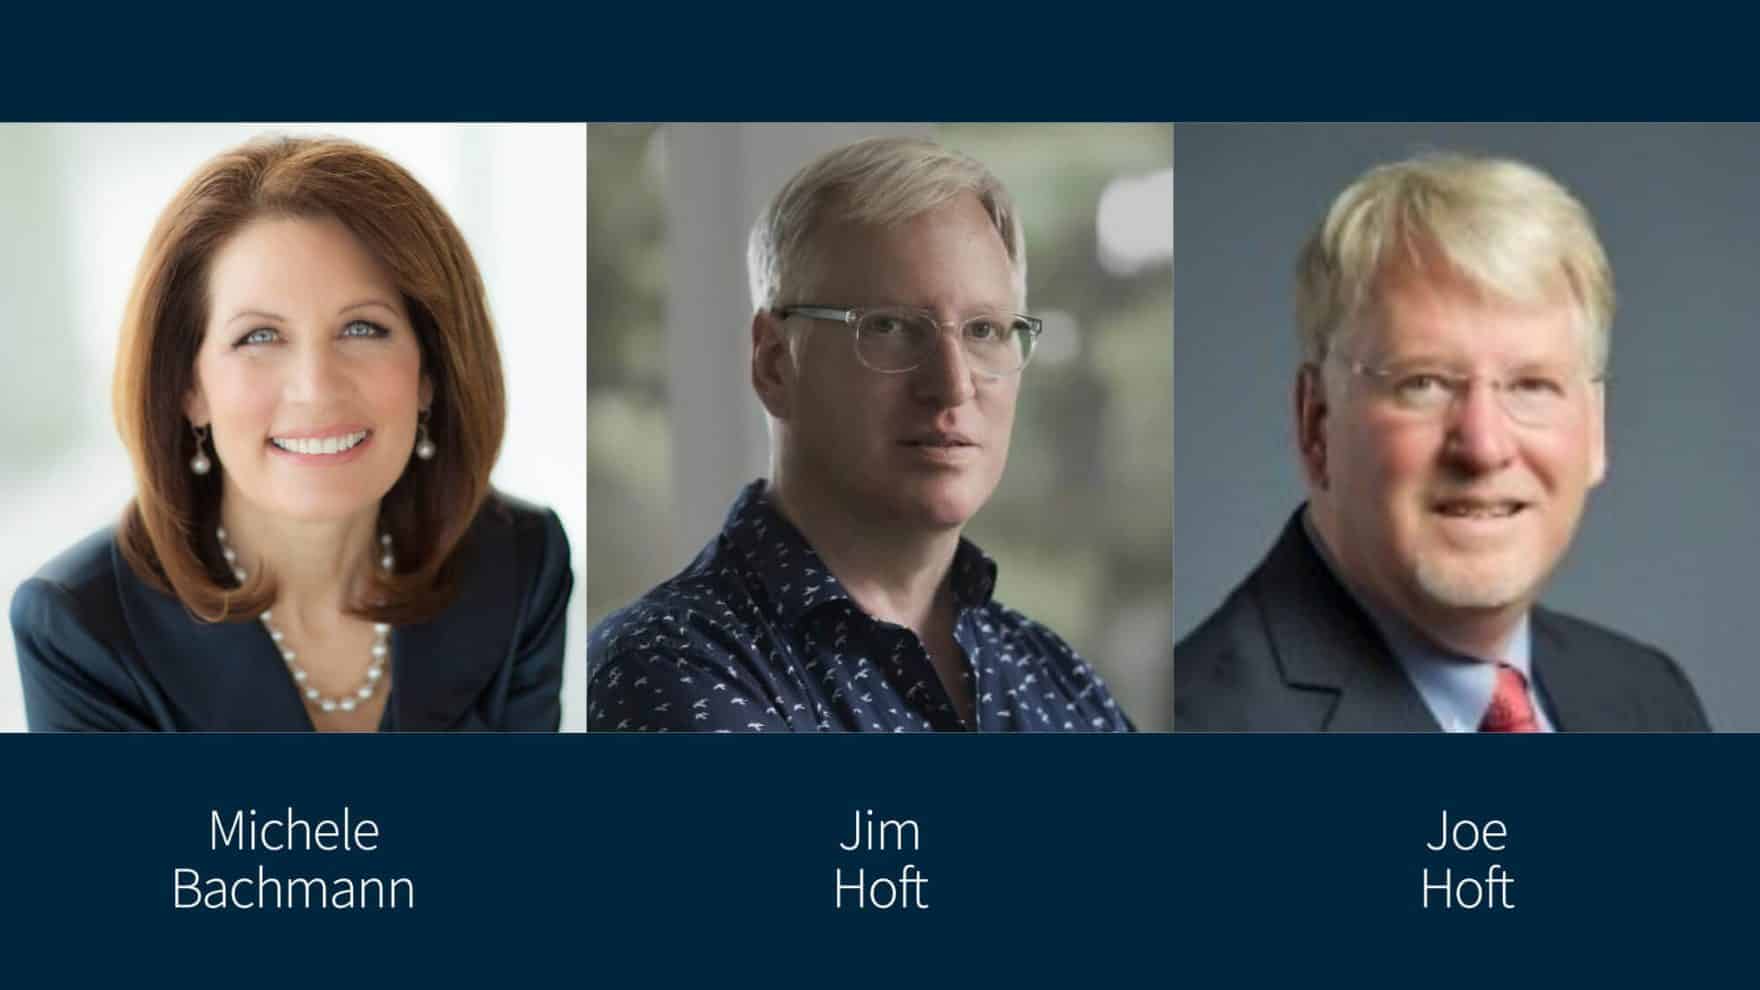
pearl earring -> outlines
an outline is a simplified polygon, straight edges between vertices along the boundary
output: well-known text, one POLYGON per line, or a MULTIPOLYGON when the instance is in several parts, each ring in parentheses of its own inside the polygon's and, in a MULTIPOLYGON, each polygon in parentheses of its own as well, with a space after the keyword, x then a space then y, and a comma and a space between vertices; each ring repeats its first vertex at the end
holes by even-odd
POLYGON ((432 460, 438 450, 429 435, 428 424, 430 410, 423 409, 420 413, 418 425, 418 434, 419 438, 414 450, 415 456, 424 461, 432 460))
POLYGON ((208 426, 197 426, 192 423, 192 429, 196 442, 196 453, 189 463, 190 469, 196 476, 206 476, 212 468, 212 462, 206 454, 205 445, 209 430, 208 426))

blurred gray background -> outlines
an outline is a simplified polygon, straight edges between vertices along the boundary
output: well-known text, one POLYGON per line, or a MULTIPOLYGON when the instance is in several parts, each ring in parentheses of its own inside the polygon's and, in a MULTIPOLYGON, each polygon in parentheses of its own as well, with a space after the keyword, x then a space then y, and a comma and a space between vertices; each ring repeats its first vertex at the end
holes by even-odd
MULTIPOLYGON (((582 380, 585 357, 585 137, 582 125, 398 125, 125 124, 121 125, 0 125, 0 341, 4 342, 0 412, 11 437, 0 457, 0 601, 50 558, 100 526, 115 522, 133 489, 128 458, 111 422, 110 389, 114 352, 127 293, 154 220, 184 180, 208 157, 262 134, 330 134, 369 144, 407 168, 434 194, 462 230, 485 281, 502 357, 508 397, 507 433, 492 481, 499 489, 554 508, 570 537, 577 590, 569 610, 563 693, 564 729, 584 729, 585 439, 582 380)), ((25 727, 13 636, 0 634, 0 731, 25 727)))
POLYGON ((1760 126, 1750 125, 1180 125, 1178 135, 1175 379, 1175 638, 1192 630, 1261 559, 1303 493, 1293 441, 1291 386, 1299 359, 1294 330, 1292 276, 1296 253, 1337 193, 1369 166, 1425 150, 1479 152, 1519 158, 1552 174, 1589 207, 1611 259, 1618 298, 1608 392, 1609 473, 1592 497, 1574 546, 1544 597, 1547 605, 1605 624, 1666 650, 1687 669, 1717 730, 1760 730, 1760 613, 1752 574, 1760 557, 1760 523, 1753 512, 1760 489, 1760 444, 1753 425, 1760 403, 1760 126))
POLYGON ((769 435, 749 382, 749 327, 753 309, 745 274, 746 233, 783 182, 818 153, 880 133, 929 136, 978 158, 1009 185, 1024 220, 1029 261, 1028 310, 1047 319, 1047 331, 1022 384, 1007 476, 966 532, 999 561, 998 599, 1051 626, 1102 671, 1121 706, 1144 728, 1163 729, 1171 719, 1171 671, 1168 659, 1171 522, 1172 128, 1168 125, 1084 125, 668 124, 589 127, 589 622, 596 621, 682 569, 718 530, 739 487, 767 472, 769 435))

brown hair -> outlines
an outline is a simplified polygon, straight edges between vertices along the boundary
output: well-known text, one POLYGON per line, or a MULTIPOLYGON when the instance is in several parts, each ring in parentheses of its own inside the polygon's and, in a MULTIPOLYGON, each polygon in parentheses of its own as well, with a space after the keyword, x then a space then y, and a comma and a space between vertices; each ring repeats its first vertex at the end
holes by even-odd
POLYGON ((399 570, 393 575, 376 574, 350 610, 378 621, 410 623, 432 618, 456 595, 453 557, 484 499, 503 434, 506 408, 500 361, 480 275, 459 231, 436 200, 404 169, 371 149, 339 139, 278 138, 253 141, 209 160, 185 183, 162 213, 148 241, 123 318, 113 389, 114 416, 133 463, 137 489, 117 532, 121 552, 141 580, 176 597, 203 621, 238 621, 258 616, 275 599, 274 579, 260 570, 240 589, 216 541, 221 489, 219 471, 201 477, 188 468, 197 446, 183 407, 209 312, 208 271, 216 251, 248 222, 264 216, 331 218, 341 223, 392 273, 419 341, 424 371, 434 385, 429 430, 437 450, 432 460, 413 460, 381 502, 379 527, 393 538, 399 570))

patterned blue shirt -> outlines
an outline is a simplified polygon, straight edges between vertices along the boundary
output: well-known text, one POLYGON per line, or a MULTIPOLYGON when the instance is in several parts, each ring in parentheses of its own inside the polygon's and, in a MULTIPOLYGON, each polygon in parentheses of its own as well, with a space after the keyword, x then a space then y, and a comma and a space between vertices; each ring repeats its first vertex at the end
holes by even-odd
MULTIPOLYGON (((735 501, 722 531, 686 570, 600 623, 589 636, 588 728, 593 731, 877 731, 970 730, 942 683, 920 638, 909 628, 875 619, 860 609, 797 529, 770 506, 762 479, 748 486, 735 501)), ((955 638, 967 660, 965 676, 980 731, 1131 731, 1133 727, 1096 672, 1053 632, 992 600, 997 565, 962 538, 949 575, 956 606, 955 638)))

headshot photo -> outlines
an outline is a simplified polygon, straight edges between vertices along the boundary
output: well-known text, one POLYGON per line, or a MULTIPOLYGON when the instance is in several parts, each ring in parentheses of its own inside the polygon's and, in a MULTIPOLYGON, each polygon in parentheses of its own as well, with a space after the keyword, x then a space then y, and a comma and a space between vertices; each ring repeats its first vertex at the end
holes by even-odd
POLYGON ((590 126, 589 458, 588 731, 1049 731, 1116 732, 1165 727, 1170 715, 1172 232, 1172 128, 1166 125, 835 125, 590 126))
POLYGON ((555 731, 583 720, 584 620, 574 582, 584 570, 584 128, 138 126, 0 127, 0 152, 19 185, 0 194, 0 209, 44 232, 0 306, 38 330, 22 343, 40 374, 27 395, 0 397, 45 427, 8 465, 8 587, 17 687, 0 690, 0 716, 33 731, 555 731))
POLYGON ((1760 472, 1748 426, 1757 408, 1748 373, 1760 356, 1750 282, 1760 256, 1749 218, 1759 195, 1760 127, 1671 125, 1311 125, 1181 126, 1176 324, 1175 730, 1186 731, 1690 732, 1760 725, 1760 672, 1747 662, 1747 572, 1760 547, 1751 507, 1760 472))

